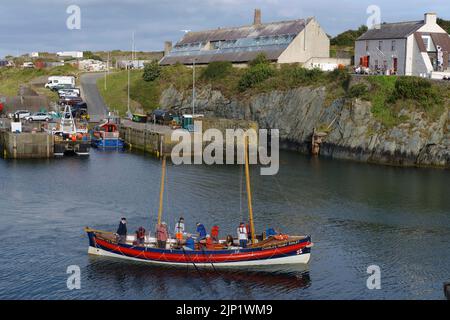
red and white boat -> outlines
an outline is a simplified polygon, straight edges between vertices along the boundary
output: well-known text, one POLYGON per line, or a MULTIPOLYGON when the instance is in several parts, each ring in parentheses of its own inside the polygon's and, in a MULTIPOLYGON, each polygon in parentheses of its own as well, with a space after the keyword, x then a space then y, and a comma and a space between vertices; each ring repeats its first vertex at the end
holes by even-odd
MULTIPOLYGON (((196 267, 239 267, 273 265, 307 264, 310 259, 312 243, 310 236, 292 236, 284 235, 280 237, 273 236, 259 241, 253 235, 251 244, 244 248, 240 248, 236 239, 232 246, 227 246, 225 240, 221 240, 211 249, 206 249, 197 244, 195 250, 188 250, 181 246, 177 246, 176 239, 169 239, 165 249, 158 248, 156 239, 146 235, 144 245, 135 245, 135 236, 127 236, 125 243, 119 243, 117 235, 113 233, 91 229, 87 227, 85 230, 89 238, 89 254, 144 262, 163 265, 181 266, 192 265, 196 267)), ((245 166, 248 204, 250 217, 251 234, 255 235, 254 229, 249 176, 249 170, 247 148, 245 148, 245 166)), ((163 167, 161 181, 160 206, 159 205, 158 223, 161 223, 163 191, 164 193, 165 165, 165 158, 163 158, 163 167)))

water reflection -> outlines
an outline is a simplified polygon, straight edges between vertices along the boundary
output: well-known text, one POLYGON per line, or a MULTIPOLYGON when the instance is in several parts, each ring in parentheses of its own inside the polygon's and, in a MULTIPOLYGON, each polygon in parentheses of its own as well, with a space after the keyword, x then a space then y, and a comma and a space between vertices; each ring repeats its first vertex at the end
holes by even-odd
MULTIPOLYGON (((207 288, 212 294, 216 295, 226 288, 237 287, 247 296, 251 296, 254 289, 287 293, 307 288, 312 284, 308 268, 299 266, 273 267, 253 267, 247 270, 239 269, 240 270, 219 268, 215 270, 202 268, 196 269, 192 266, 184 267, 178 267, 160 266, 130 261, 122 261, 105 257, 89 256, 86 268, 87 279, 107 283, 126 292, 131 284, 135 290, 145 293, 147 287, 155 288, 159 295, 167 297, 169 293, 167 288, 175 283, 179 284, 188 280, 194 290, 200 287, 207 288)), ((183 295, 175 298, 184 299, 183 295)))

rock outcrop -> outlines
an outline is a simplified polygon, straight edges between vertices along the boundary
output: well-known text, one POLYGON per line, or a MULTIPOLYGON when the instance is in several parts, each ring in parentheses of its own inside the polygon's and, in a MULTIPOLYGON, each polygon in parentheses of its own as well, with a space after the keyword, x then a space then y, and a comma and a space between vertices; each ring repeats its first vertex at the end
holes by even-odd
MULTIPOLYGON (((228 99, 221 92, 208 87, 198 90, 195 105, 196 112, 209 116, 257 121, 260 128, 280 129, 280 144, 282 148, 310 153, 311 139, 314 128, 329 133, 320 147, 320 155, 334 158, 355 160, 365 162, 403 166, 428 166, 450 168, 450 112, 449 108, 436 120, 429 120, 424 112, 412 112, 405 109, 401 111, 402 123, 394 127, 387 128, 374 117, 371 111, 372 106, 370 102, 357 99, 337 99, 327 104, 327 89, 323 87, 316 88, 302 87, 285 91, 275 91, 255 95, 240 99, 236 98, 228 99)), ((162 107, 190 113, 192 106, 191 92, 181 92, 172 87, 162 93, 160 103, 162 107)))

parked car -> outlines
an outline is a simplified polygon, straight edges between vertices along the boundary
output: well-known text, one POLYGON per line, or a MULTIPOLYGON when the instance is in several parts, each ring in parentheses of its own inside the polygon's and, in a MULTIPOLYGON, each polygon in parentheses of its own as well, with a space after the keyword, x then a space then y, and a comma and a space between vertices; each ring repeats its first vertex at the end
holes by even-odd
POLYGON ((49 121, 53 118, 52 117, 50 114, 43 112, 36 112, 29 116, 26 116, 24 119, 31 122, 34 121, 49 121))
POLYGON ((78 88, 73 88, 71 89, 62 89, 58 90, 58 94, 60 97, 71 96, 80 96, 80 89, 78 88))
POLYGON ((50 89, 53 90, 67 89, 74 88, 75 86, 75 77, 71 76, 52 76, 48 78, 48 83, 45 84, 45 87, 50 89))
POLYGON ((33 62, 26 62, 24 63, 23 63, 22 67, 25 68, 33 68, 35 67, 33 62))
POLYGON ((31 113, 27 110, 19 110, 11 114, 9 114, 9 117, 12 119, 16 117, 16 116, 20 119, 24 119, 26 117, 31 115, 31 113))
POLYGON ((166 125, 170 124, 176 114, 174 112, 167 110, 158 109, 154 111, 153 111, 152 115, 150 118, 151 120, 155 120, 158 124, 166 125))
POLYGON ((82 102, 84 101, 79 97, 77 96, 65 96, 60 98, 59 103, 61 105, 68 105, 72 106, 82 102))

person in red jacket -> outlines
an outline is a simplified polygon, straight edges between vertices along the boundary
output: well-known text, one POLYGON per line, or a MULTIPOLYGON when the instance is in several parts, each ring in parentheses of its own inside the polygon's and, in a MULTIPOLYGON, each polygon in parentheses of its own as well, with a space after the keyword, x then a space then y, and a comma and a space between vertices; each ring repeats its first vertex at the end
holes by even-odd
POLYGON ((211 237, 214 242, 217 243, 219 242, 219 226, 215 225, 214 225, 211 230, 211 237))
POLYGON ((0 102, 0 114, 2 114, 4 109, 4 105, 0 102))
POLYGON ((215 248, 213 239, 212 238, 210 235, 207 235, 206 238, 206 249, 209 250, 213 250, 215 248))

